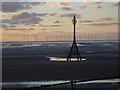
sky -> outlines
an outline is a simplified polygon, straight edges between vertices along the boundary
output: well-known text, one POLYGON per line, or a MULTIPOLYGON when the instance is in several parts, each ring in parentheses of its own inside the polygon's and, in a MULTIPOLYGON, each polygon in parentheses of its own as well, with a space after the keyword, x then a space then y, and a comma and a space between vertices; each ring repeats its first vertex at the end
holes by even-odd
POLYGON ((2 9, 0 12, 3 16, 0 18, 2 22, 1 23, 2 27, 0 28, 0 32, 2 32, 2 40, 3 42, 10 41, 51 41, 68 40, 72 40, 73 32, 73 27, 72 20, 74 15, 76 15, 77 24, 76 25, 76 34, 77 40, 84 40, 88 39, 93 40, 107 40, 105 39, 113 40, 117 40, 118 38, 118 8, 120 3, 119 0, 118 0, 114 2, 100 2, 100 0, 95 2, 88 2, 88 0, 82 0, 82 2, 2 2, 2 9))

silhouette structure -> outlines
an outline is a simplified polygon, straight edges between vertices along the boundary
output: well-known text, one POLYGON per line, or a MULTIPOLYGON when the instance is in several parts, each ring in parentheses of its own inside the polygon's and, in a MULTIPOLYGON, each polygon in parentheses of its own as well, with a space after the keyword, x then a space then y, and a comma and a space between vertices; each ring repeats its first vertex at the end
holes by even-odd
POLYGON ((74 14, 73 20, 72 20, 74 28, 74 32, 73 43, 70 51, 67 58, 67 61, 71 61, 71 58, 77 58, 78 61, 82 60, 81 59, 80 51, 79 50, 76 43, 75 30, 75 26, 77 22, 75 15, 74 14))

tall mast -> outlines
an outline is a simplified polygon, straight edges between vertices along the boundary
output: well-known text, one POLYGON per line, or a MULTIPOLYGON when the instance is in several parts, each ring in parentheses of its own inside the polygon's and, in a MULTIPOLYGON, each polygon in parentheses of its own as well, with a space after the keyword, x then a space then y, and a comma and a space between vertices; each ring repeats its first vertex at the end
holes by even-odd
POLYGON ((77 46, 76 42, 75 31, 75 26, 77 22, 75 15, 74 16, 72 21, 74 28, 74 34, 73 39, 73 43, 67 58, 67 61, 71 61, 71 58, 75 58, 79 61, 80 60, 82 60, 79 49, 77 46))
POLYGON ((73 43, 76 43, 75 30, 75 26, 77 22, 75 15, 74 16, 72 21, 74 28, 74 32, 73 43))

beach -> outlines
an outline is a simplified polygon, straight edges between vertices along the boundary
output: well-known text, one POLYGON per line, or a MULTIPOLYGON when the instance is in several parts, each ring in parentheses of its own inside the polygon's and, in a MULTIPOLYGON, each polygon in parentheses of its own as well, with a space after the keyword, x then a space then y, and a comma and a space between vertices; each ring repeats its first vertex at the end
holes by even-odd
POLYGON ((118 78, 118 42, 89 42, 85 43, 79 43, 77 44, 79 48, 81 55, 81 57, 87 59, 83 61, 58 61, 50 61, 50 57, 55 57, 66 58, 70 50, 71 44, 72 43, 43 43, 36 46, 16 47, 9 47, 3 48, 2 67, 3 72, 2 74, 3 78, 3 83, 8 82, 6 83, 16 82, 20 82, 43 81, 49 81, 54 80, 52 81, 59 80, 80 80, 106 78, 111 77, 116 78, 114 77, 118 78))

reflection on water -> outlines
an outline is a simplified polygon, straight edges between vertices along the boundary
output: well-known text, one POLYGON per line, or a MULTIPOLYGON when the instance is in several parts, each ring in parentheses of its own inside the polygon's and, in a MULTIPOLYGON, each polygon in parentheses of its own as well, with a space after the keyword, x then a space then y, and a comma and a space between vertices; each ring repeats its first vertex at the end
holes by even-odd
POLYGON ((16 48, 21 47, 28 47, 29 45, 29 47, 42 46, 42 44, 4 44, 0 47, 5 48, 14 48, 18 47, 16 48))
POLYGON ((85 84, 90 83, 111 83, 118 82, 116 83, 120 82, 120 80, 116 79, 111 79, 109 80, 96 80, 83 82, 79 82, 76 84, 82 84, 87 83, 85 84))
MULTIPOLYGON (((35 81, 21 82, 6 82, 2 83, 2 87, 5 88, 25 88, 32 87, 36 87, 44 85, 51 85, 55 84, 64 83, 70 82, 70 80, 61 80, 57 81, 35 81)), ((85 85, 90 84, 101 84, 108 83, 109 84, 116 83, 120 82, 120 80, 116 79, 110 79, 108 80, 96 80, 92 81, 80 82, 76 83, 76 85, 82 85, 87 84, 85 85)))
MULTIPOLYGON (((50 61, 67 61, 67 58, 54 57, 47 57, 50 58, 50 61)), ((71 61, 78 61, 77 58, 71 58, 71 61)), ((86 59, 87 58, 83 58, 79 61, 85 61, 86 59)))
POLYGON ((2 83, 2 87, 5 88, 25 88, 32 87, 36 87, 44 85, 50 85, 58 83, 63 83, 64 81, 64 83, 69 81, 64 80, 60 80, 58 81, 36 81, 22 82, 8 82, 2 83))

